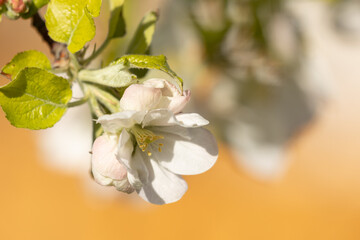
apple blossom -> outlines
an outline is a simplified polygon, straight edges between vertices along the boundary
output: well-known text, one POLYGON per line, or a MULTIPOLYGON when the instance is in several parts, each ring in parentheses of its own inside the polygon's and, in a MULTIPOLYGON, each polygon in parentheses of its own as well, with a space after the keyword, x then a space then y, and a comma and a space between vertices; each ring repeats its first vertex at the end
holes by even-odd
POLYGON ((134 84, 127 88, 120 102, 122 111, 114 114, 101 116, 97 121, 103 128, 106 133, 96 139, 93 146, 92 169, 95 180, 102 185, 114 185, 119 191, 130 192, 134 190, 146 201, 156 204, 170 203, 179 200, 187 190, 187 184, 180 175, 189 175, 198 174, 206 171, 213 166, 218 156, 218 148, 212 133, 201 127, 208 124, 207 120, 195 113, 179 113, 191 97, 189 91, 180 92, 175 86, 162 79, 151 79, 141 84, 134 84))

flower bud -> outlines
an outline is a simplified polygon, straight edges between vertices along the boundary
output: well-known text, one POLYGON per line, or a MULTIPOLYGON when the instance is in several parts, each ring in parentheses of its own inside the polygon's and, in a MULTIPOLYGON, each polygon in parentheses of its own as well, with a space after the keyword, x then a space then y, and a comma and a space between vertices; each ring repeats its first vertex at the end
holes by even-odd
POLYGON ((129 183, 127 177, 127 171, 125 166, 118 161, 116 157, 117 149, 117 145, 118 137, 116 136, 106 134, 101 136, 96 139, 93 145, 92 152, 92 171, 94 178, 96 182, 102 185, 114 186, 120 191, 130 193, 135 190, 129 183))
POLYGON ((27 0, 11 0, 11 5, 10 3, 12 10, 16 13, 23 13, 27 11, 28 9, 26 5, 27 0))
POLYGON ((170 110, 175 114, 181 112, 182 110, 190 99, 191 95, 191 94, 190 90, 186 90, 182 92, 179 91, 175 85, 164 79, 154 78, 147 80, 144 83, 145 86, 152 87, 160 89, 162 93, 162 97, 159 103, 156 108, 166 108, 170 110))
POLYGON ((162 109, 168 109, 175 114, 181 112, 182 110, 190 99, 190 92, 191 91, 187 90, 181 93, 173 84, 164 79, 153 78, 153 79, 146 80, 143 84, 134 84, 130 86, 126 89, 122 98, 120 101, 120 105, 123 110, 134 110, 139 111, 139 110, 162 109))

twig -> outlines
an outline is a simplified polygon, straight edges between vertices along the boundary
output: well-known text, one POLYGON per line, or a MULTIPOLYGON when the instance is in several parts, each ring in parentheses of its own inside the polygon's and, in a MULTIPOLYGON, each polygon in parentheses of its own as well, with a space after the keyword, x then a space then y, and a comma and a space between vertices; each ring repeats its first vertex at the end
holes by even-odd
POLYGON ((66 44, 56 42, 49 37, 47 28, 46 27, 45 23, 41 16, 40 17, 39 13, 35 13, 32 17, 32 26, 35 28, 42 38, 48 45, 51 51, 51 52, 55 58, 55 65, 62 66, 69 59, 69 55, 67 49, 66 44))

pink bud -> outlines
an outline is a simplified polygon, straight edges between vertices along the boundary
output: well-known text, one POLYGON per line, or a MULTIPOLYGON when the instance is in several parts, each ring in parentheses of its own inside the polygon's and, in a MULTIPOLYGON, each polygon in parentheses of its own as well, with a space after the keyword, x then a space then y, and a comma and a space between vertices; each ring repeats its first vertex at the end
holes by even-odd
POLYGON ((11 0, 11 6, 13 11, 17 13, 21 13, 25 11, 26 9, 26 5, 24 1, 25 0, 11 0))

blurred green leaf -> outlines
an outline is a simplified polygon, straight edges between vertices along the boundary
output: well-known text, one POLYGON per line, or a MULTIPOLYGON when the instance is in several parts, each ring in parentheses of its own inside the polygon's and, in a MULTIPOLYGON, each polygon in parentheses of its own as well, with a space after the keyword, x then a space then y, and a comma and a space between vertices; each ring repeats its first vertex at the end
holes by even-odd
POLYGON ((92 16, 97 16, 100 10, 101 0, 79 0, 75 1, 67 0, 51 0, 48 6, 46 14, 45 13, 46 26, 49 31, 49 35, 53 40, 68 44, 68 50, 73 53, 79 51, 88 41, 92 40, 95 35, 95 25, 92 16))
POLYGON ((174 79, 182 90, 183 85, 183 81, 175 72, 171 70, 164 55, 155 56, 141 55, 126 55, 114 61, 111 65, 122 64, 131 68, 142 69, 152 69, 159 70, 166 73, 174 79))
POLYGON ((5 113, 7 118, 15 127, 33 129, 44 129, 52 126, 61 119, 67 108, 67 104, 73 95, 69 84, 67 80, 57 76, 45 70, 31 67, 32 68, 26 68, 19 72, 15 79, 5 86, 0 88, 0 104, 5 113))
POLYGON ((112 38, 116 38, 124 36, 126 32, 126 27, 124 18, 123 13, 123 5, 125 0, 110 0, 110 6, 111 14, 109 22, 109 26, 108 37, 106 37, 110 39, 112 38))
POLYGON ((51 69, 51 64, 46 55, 41 52, 34 50, 28 50, 30 51, 21 52, 16 55, 11 61, 2 68, 2 72, 8 75, 9 75, 13 78, 15 78, 18 73, 23 69, 26 67, 35 67, 43 69, 51 69))
POLYGON ((129 54, 144 54, 147 52, 152 41, 153 36, 155 29, 155 25, 158 19, 158 14, 155 12, 150 12, 144 16, 139 25, 131 41, 126 53, 129 54))

